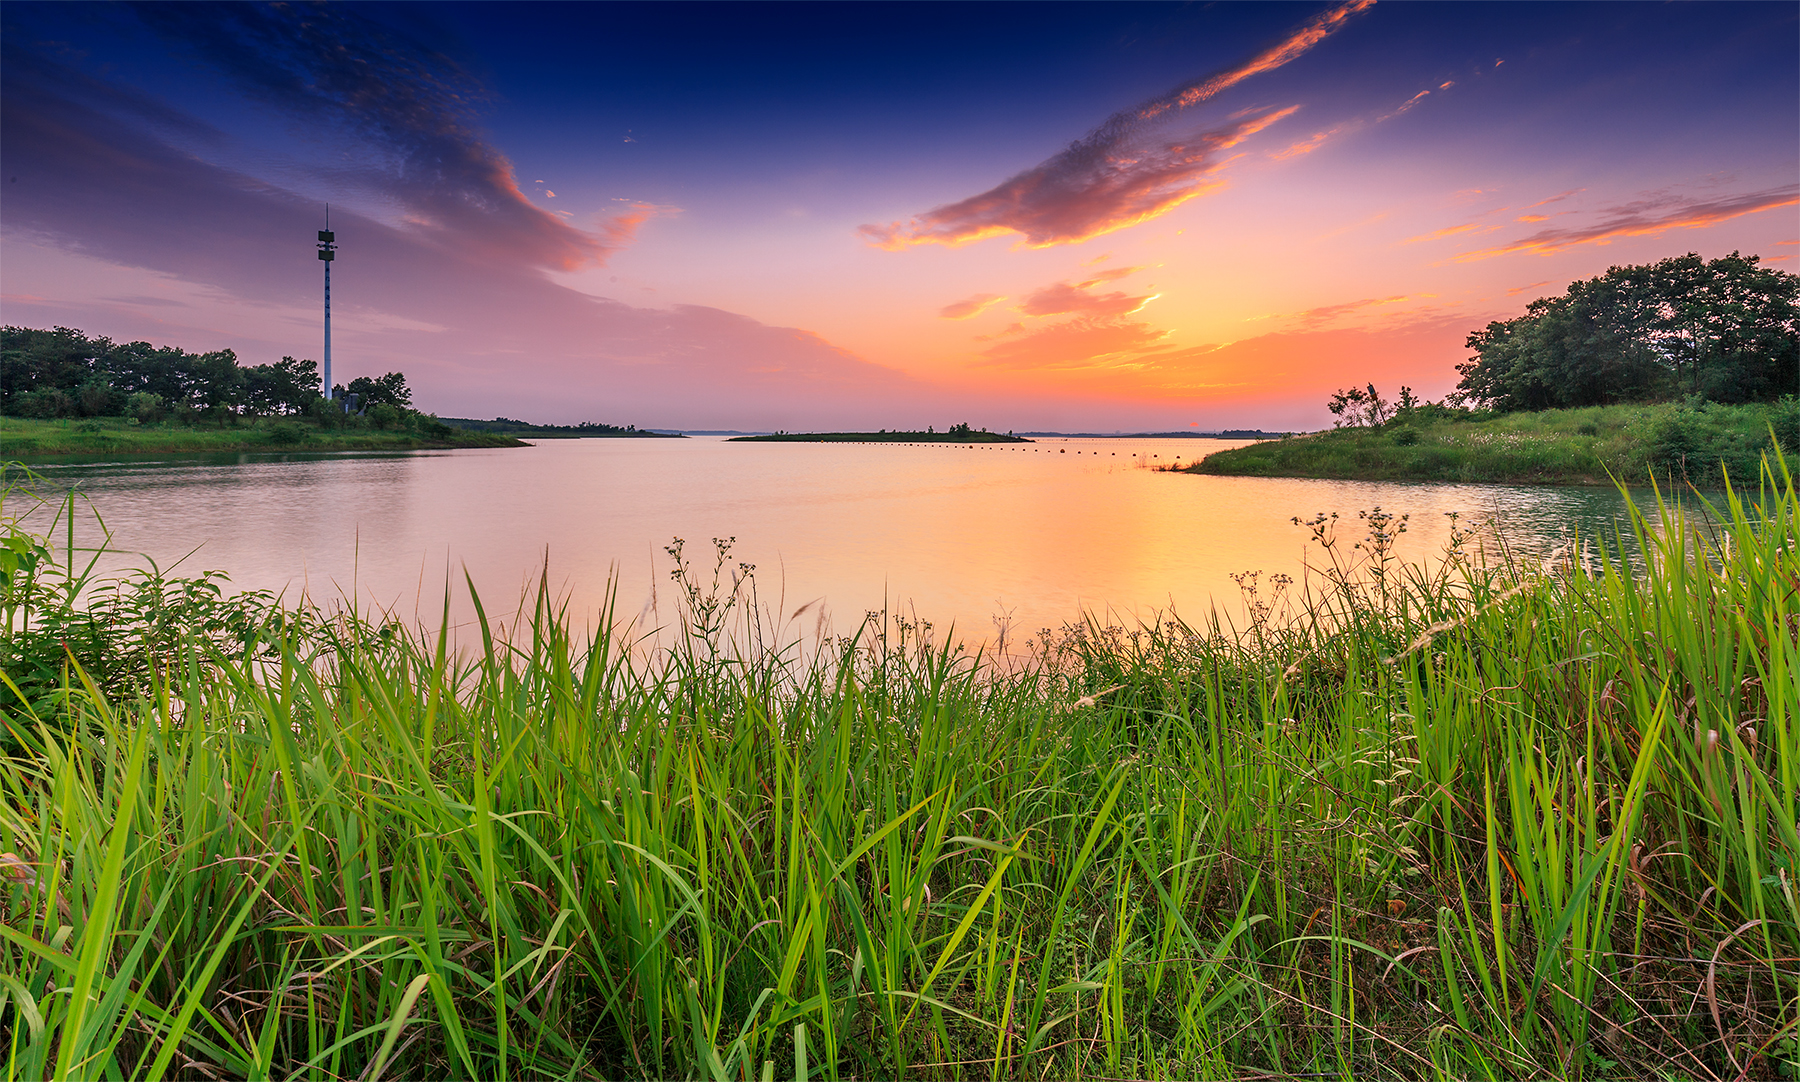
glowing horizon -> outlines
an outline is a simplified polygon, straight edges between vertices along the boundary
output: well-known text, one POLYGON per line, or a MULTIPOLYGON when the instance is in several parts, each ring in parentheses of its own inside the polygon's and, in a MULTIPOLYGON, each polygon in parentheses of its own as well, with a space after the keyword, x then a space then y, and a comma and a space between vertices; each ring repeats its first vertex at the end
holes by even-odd
POLYGON ((1612 265, 1740 251, 1792 271, 1800 228, 1800 67, 1791 5, 1241 5, 1195 11, 1168 5, 420 5, 294 10, 243 4, 86 9, 16 0, 4 9, 0 319, 203 350, 234 348, 247 364, 318 353, 318 275, 310 238, 327 201, 341 248, 334 274, 334 365, 341 379, 405 370, 423 407, 441 414, 679 428, 918 428, 964 421, 996 431, 1320 428, 1331 389, 1371 381, 1437 398, 1453 386, 1467 333, 1612 265))

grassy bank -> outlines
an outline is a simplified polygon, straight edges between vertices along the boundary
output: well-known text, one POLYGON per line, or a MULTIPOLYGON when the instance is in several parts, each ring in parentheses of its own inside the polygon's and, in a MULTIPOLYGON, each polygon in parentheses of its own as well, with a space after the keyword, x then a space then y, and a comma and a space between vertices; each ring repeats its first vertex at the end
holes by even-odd
POLYGON ((908 625, 877 626, 811 660, 760 646, 746 586, 677 565, 685 607, 676 645, 642 660, 612 633, 579 639, 546 595, 458 655, 432 634, 149 578, 129 582, 72 612, 48 542, 12 532, 5 671, 35 674, 10 705, 0 818, 0 1017, 11 1077, 1398 1078, 1778 1078, 1800 1072, 1800 907, 1796 907, 1800 506, 1791 479, 1750 503, 1729 502, 1716 545, 1671 520, 1638 522, 1647 564, 1636 577, 1598 555, 1543 569, 1487 564, 1463 536, 1437 574, 1389 558, 1400 523, 1374 514, 1359 548, 1314 522, 1315 592, 1250 579, 1250 627, 1066 628, 1018 672, 919 647, 908 625), (104 663, 99 676, 53 661, 64 642, 104 663))
POLYGON ((268 419, 221 427, 179 425, 171 423, 135 424, 123 418, 92 418, 81 420, 40 420, 0 417, 0 458, 31 462, 60 456, 131 454, 266 452, 312 452, 525 446, 509 436, 470 432, 430 423, 390 429, 352 426, 329 428, 293 420, 268 419))
POLYGON ((1610 484, 1609 476, 1635 484, 1651 474, 1716 488, 1722 465, 1737 477, 1755 476, 1758 460, 1770 446, 1770 426, 1774 426, 1793 466, 1800 467, 1800 406, 1792 399, 1773 405, 1684 407, 1679 405, 1617 406, 1513 413, 1476 419, 1447 412, 1422 411, 1378 427, 1350 427, 1217 452, 1186 468, 1187 472, 1244 476, 1282 476, 1380 480, 1517 483, 1610 484))

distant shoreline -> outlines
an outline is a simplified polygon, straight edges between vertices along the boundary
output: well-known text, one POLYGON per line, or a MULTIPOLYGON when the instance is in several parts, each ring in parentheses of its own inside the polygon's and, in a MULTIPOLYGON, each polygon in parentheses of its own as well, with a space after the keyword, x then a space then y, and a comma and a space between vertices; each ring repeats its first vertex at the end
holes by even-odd
POLYGON ((516 438, 559 439, 610 438, 687 438, 682 433, 663 430, 640 429, 634 426, 619 426, 591 422, 574 425, 557 425, 535 424, 498 416, 491 420, 464 418, 438 418, 444 424, 463 431, 501 435, 516 438))
POLYGON ((940 432, 889 432, 885 431, 869 432, 781 433, 733 437, 725 442, 794 442, 841 443, 1031 443, 1030 439, 1016 435, 964 430, 940 432))

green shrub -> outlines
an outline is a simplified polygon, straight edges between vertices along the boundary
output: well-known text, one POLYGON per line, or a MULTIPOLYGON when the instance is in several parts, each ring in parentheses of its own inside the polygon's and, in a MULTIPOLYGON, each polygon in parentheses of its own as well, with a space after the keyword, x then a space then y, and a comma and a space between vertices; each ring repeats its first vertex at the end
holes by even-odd
POLYGON ((299 443, 306 437, 308 430, 305 426, 297 422, 284 420, 276 423, 269 428, 268 435, 269 442, 276 444, 287 445, 299 443))

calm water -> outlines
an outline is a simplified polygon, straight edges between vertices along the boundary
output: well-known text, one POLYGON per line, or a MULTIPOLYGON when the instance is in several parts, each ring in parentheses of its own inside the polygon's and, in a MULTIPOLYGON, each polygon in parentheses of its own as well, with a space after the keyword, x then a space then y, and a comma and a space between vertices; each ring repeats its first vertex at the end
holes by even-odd
POLYGON ((1145 468, 1232 445, 1218 441, 1093 439, 982 446, 920 445, 732 444, 719 439, 546 441, 531 448, 334 457, 282 456, 56 467, 47 471, 58 485, 76 484, 104 517, 116 548, 186 570, 224 569, 236 585, 373 605, 436 624, 447 580, 456 583, 455 619, 470 614, 460 583, 465 567, 490 610, 511 608, 544 570, 575 614, 586 619, 615 588, 619 613, 663 623, 672 611, 665 544, 682 536, 693 564, 711 571, 713 537, 736 537, 733 559, 752 563, 763 601, 809 635, 823 612, 841 634, 884 605, 912 612, 970 643, 991 640, 1002 621, 1018 636, 1094 614, 1124 624, 1170 612, 1200 619, 1213 604, 1237 611, 1236 572, 1302 573, 1308 535, 1291 518, 1338 511, 1346 545, 1361 534, 1355 513, 1375 507, 1411 515, 1400 554, 1422 560, 1443 548, 1448 512, 1497 521, 1508 540, 1527 553, 1546 554, 1576 531, 1590 535, 1622 520, 1622 502, 1612 490, 1222 478, 1166 474, 1145 468))

